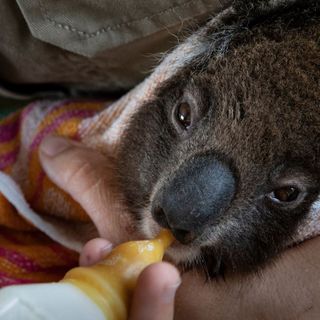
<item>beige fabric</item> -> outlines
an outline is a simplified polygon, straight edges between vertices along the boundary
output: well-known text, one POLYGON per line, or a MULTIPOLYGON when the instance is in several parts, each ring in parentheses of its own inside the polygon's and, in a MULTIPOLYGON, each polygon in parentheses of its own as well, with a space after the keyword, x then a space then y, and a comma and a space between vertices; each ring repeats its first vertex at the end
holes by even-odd
POLYGON ((207 12, 212 5, 213 0, 150 0, 146 1, 128 0, 97 1, 79 0, 58 1, 52 0, 16 0, 34 37, 80 55, 92 57, 105 50, 114 48, 178 24, 182 21, 207 12))
POLYGON ((157 62, 153 55, 167 50, 178 43, 178 39, 174 34, 187 27, 191 19, 203 21, 216 12, 221 10, 227 1, 211 0, 151 0, 145 1, 137 0, 25 0, 0 0, 1 37, 0 46, 0 79, 13 83, 55 83, 79 86, 89 88, 99 88, 110 91, 130 88, 142 80, 157 62))

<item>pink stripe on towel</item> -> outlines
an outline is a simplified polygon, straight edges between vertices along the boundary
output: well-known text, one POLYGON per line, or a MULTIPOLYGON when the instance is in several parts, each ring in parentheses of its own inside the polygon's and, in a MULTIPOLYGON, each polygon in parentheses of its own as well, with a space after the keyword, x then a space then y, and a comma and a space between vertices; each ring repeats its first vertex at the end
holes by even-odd
POLYGON ((19 152, 19 148, 17 148, 10 152, 0 156, 0 170, 4 170, 4 169, 12 164, 16 161, 19 152))
POLYGON ((16 119, 16 120, 10 123, 7 123, 0 126, 0 143, 4 143, 14 139, 18 134, 19 133, 20 123, 19 119, 16 119))

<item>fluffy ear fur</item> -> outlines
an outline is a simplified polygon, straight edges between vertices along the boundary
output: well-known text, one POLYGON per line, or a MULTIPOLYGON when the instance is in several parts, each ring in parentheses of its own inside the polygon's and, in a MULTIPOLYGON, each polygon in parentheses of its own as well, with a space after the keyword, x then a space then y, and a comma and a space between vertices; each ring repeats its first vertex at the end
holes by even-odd
POLYGON ((253 0, 234 0, 233 5, 233 6, 237 13, 241 14, 242 15, 249 15, 262 14, 272 10, 284 8, 291 5, 291 4, 301 2, 308 2, 308 0, 253 0))

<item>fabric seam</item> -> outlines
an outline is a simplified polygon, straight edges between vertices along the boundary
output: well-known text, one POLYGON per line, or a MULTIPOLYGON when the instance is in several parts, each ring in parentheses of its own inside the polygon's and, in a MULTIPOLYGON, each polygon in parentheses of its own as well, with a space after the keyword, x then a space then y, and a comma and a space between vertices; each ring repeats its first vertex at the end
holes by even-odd
MULTIPOLYGON (((126 27, 144 20, 149 20, 157 16, 160 16, 168 12, 176 10, 175 9, 189 6, 194 3, 198 2, 198 0, 190 0, 182 4, 171 7, 149 16, 117 24, 113 26, 105 26, 100 28, 94 32, 87 32, 79 29, 69 24, 59 22, 50 17, 50 14, 48 10, 45 6, 42 0, 38 0, 40 10, 45 19, 50 22, 54 24, 57 28, 65 30, 69 32, 76 33, 81 37, 88 39, 90 38, 94 38, 109 31, 114 31, 119 29, 125 26, 126 27)), ((218 1, 220 5, 221 5, 221 1, 218 1)))

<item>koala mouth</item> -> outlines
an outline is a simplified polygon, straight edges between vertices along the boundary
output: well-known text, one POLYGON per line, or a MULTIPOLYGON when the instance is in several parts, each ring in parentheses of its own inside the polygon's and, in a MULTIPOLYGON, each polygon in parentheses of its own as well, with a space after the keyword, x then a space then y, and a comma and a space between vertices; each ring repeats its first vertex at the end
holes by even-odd
MULTIPOLYGON (((174 235, 176 239, 168 249, 167 249, 165 258, 173 263, 177 265, 182 264, 191 264, 200 254, 201 250, 200 246, 193 243, 184 244, 179 241, 175 235, 174 235)), ((148 213, 142 221, 141 226, 141 231, 146 237, 151 238, 155 237, 159 232, 162 227, 154 220, 150 214, 150 210, 148 209, 145 211, 148 213)))
POLYGON ((170 230, 174 236, 181 244, 186 245, 191 244, 197 237, 196 232, 195 232, 191 230, 179 229, 180 228, 171 227, 169 223, 165 212, 162 208, 158 206, 152 209, 152 215, 155 221, 162 227, 170 230))

